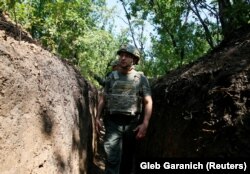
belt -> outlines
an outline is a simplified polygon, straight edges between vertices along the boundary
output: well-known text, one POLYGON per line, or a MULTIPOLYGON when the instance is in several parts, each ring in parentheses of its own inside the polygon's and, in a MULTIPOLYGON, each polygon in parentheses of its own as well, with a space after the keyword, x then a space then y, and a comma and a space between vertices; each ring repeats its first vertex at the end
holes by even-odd
POLYGON ((114 111, 109 111, 109 115, 121 115, 134 117, 140 114, 137 113, 132 112, 134 113, 131 112, 127 112, 115 111, 114 111))
POLYGON ((132 116, 124 115, 122 113, 120 114, 109 114, 107 115, 107 119, 117 123, 128 124, 135 122, 138 122, 139 120, 139 115, 132 116))

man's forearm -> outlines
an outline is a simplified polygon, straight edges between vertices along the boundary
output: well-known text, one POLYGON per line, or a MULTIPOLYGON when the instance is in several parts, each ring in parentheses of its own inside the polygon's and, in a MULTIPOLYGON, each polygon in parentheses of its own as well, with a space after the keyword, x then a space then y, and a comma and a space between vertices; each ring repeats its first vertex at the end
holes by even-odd
POLYGON ((152 114, 152 106, 153 104, 151 96, 146 96, 144 100, 144 106, 145 104, 144 109, 144 118, 143 123, 147 125, 148 125, 150 119, 152 114))

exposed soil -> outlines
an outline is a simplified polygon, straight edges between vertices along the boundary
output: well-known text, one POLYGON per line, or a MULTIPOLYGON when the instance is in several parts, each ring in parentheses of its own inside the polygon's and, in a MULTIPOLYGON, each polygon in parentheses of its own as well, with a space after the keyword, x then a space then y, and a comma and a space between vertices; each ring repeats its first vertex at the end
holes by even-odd
POLYGON ((171 72, 155 82, 152 86, 154 105, 154 111, 150 127, 147 138, 141 145, 142 150, 139 155, 149 157, 250 157, 250 139, 249 135, 250 131, 250 70, 250 27, 246 26, 231 34, 230 40, 225 40, 216 48, 195 62, 171 72))
POLYGON ((76 68, 65 61, 57 57, 37 44, 29 35, 14 24, 5 17, 0 15, 0 157, 0 174, 14 174, 19 173, 23 174, 68 173, 80 174, 85 173, 97 173, 100 169, 93 164, 93 142, 95 134, 93 132, 93 121, 97 100, 97 92, 95 88, 84 79, 76 68))

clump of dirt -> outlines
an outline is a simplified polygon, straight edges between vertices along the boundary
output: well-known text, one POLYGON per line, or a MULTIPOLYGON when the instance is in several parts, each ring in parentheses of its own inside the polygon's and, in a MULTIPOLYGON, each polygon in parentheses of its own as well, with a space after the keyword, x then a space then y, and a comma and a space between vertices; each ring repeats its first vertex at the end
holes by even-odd
POLYGON ((38 46, 38 42, 32 38, 30 34, 26 31, 24 30, 20 24, 16 23, 9 18, 8 14, 3 14, 0 10, 0 30, 4 30, 5 32, 5 39, 7 39, 7 37, 11 37, 15 39, 16 40, 21 41, 25 41, 31 43, 37 44, 38 46))
POLYGON ((250 79, 250 26, 246 26, 233 33, 230 40, 225 40, 216 48, 206 55, 195 62, 171 72, 162 78, 157 80, 152 86, 154 105, 154 110, 147 138, 140 146, 142 150, 138 156, 157 157, 248 157, 250 154, 250 139, 249 135, 250 131, 250 87, 249 83, 250 79))

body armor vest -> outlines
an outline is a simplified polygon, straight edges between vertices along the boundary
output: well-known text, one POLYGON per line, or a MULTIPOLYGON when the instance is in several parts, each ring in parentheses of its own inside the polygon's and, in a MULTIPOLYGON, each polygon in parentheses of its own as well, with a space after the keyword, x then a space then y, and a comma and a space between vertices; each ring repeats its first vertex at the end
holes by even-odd
POLYGON ((141 90, 141 75, 140 73, 135 71, 133 77, 133 79, 121 80, 120 79, 117 71, 113 71, 112 74, 111 81, 110 85, 111 85, 108 93, 106 97, 107 100, 106 109, 109 114, 119 114, 131 116, 135 116, 141 113, 142 111, 142 97, 140 96, 141 90))

